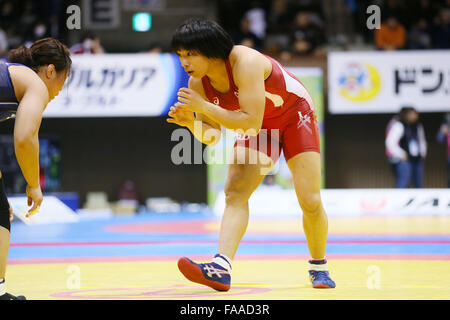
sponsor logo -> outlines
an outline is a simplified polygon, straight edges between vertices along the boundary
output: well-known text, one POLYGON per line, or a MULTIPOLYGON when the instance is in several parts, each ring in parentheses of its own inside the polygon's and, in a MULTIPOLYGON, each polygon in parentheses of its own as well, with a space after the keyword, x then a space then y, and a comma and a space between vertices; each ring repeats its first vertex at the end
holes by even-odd
POLYGON ((339 77, 338 81, 341 95, 348 100, 355 102, 363 102, 371 100, 376 96, 377 96, 381 89, 381 78, 376 68, 369 64, 352 62, 348 64, 339 77))
POLYGON ((299 111, 298 113, 299 117, 299 121, 297 125, 297 129, 298 128, 304 127, 310 134, 312 134, 312 130, 311 129, 308 125, 309 124, 311 124, 311 119, 310 115, 301 115, 303 114, 299 111))

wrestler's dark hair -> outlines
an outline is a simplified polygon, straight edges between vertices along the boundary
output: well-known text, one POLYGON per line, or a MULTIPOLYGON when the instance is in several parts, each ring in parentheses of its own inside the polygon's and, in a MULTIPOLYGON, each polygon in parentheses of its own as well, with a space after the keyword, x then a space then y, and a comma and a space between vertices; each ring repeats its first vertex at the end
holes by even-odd
POLYGON ((171 44, 172 50, 176 53, 180 50, 189 50, 197 52, 209 58, 219 58, 224 60, 228 59, 229 56, 234 44, 231 37, 218 23, 209 20, 189 19, 176 29, 173 35, 171 44))
POLYGON ((69 48, 56 39, 50 38, 44 38, 33 43, 30 48, 23 45, 16 49, 10 50, 8 57, 9 62, 22 64, 27 66, 36 71, 39 67, 51 64, 54 65, 57 72, 64 71, 70 71, 72 63, 69 48))

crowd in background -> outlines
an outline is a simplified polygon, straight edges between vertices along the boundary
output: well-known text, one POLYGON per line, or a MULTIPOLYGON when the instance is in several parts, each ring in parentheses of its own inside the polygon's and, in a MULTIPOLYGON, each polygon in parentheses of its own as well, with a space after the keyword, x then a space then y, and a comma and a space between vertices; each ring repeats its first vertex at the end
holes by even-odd
POLYGON ((236 43, 241 43, 272 54, 279 54, 283 57, 313 55, 323 55, 330 43, 341 43, 343 49, 351 48, 351 44, 360 38, 367 45, 380 50, 417 49, 450 49, 450 0, 339 0, 350 18, 351 26, 348 30, 350 34, 342 34, 334 35, 333 28, 338 29, 339 22, 327 21, 326 6, 333 3, 326 1, 304 0, 270 0, 248 1, 246 6, 242 7, 243 2, 231 0, 221 0, 219 8, 219 20, 231 32, 236 43), (373 30, 369 29, 366 24, 369 15, 365 10, 372 4, 378 5, 381 13, 380 28, 373 30))
POLYGON ((38 39, 49 37, 59 38, 63 32, 63 28, 60 20, 64 1, 56 0, 42 0, 38 1, 26 0, 22 1, 12 0, 0 0, 0 55, 6 53, 9 49, 16 48, 23 44, 31 43, 38 39))
POLYGON ((421 0, 412 1, 398 0, 387 0, 382 8, 382 13, 385 18, 380 30, 375 33, 375 43, 378 48, 384 50, 395 49, 450 49, 450 0, 441 1, 421 0))
MULTIPOLYGON (((345 50, 352 47, 348 45, 361 38, 363 42, 380 50, 413 49, 450 49, 450 0, 336 0, 332 1, 324 0, 216 0, 218 20, 232 35, 236 44, 243 44, 274 55, 281 55, 281 59, 288 59, 293 56, 318 55, 324 54, 331 43, 340 43, 345 50), (342 12, 331 12, 336 15, 349 14, 352 30, 347 30, 350 34, 334 34, 336 29, 341 29, 330 18, 331 5, 335 5, 339 2, 342 12), (368 16, 365 9, 374 3, 381 8, 381 29, 372 30, 367 28, 366 23, 368 16)), ((0 0, 0 54, 17 47, 24 43, 30 43, 37 39, 50 36, 64 40, 67 32, 62 18, 70 1, 62 0, 42 0, 38 1, 26 0, 0 0)))

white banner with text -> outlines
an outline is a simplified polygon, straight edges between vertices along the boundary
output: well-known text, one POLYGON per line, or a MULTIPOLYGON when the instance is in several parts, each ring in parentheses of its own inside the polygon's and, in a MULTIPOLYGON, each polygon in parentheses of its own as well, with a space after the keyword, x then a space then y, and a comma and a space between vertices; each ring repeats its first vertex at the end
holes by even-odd
POLYGON ((115 54, 93 55, 73 55, 73 67, 63 89, 55 99, 49 103, 44 113, 44 117, 124 117, 161 116, 166 114, 171 106, 177 101, 177 92, 180 87, 187 86, 188 77, 181 65, 177 56, 173 54, 166 53, 162 54, 115 54))
MULTIPOLYGON (((416 215, 420 216, 441 215, 450 215, 450 189, 322 189, 321 194, 324 208, 329 216, 354 216, 377 215, 416 215)), ((299 205, 296 195, 295 190, 262 185, 253 193, 249 201, 250 216, 276 216, 280 215, 291 216, 300 216, 302 212, 299 205)), ((215 215, 222 216, 225 206, 225 197, 222 191, 218 196, 214 208, 215 215)))
POLYGON ((336 114, 384 113, 396 113, 404 106, 412 106, 420 112, 450 112, 450 50, 428 50, 426 51, 398 51, 388 52, 384 51, 366 52, 331 52, 328 56, 329 111, 336 114))

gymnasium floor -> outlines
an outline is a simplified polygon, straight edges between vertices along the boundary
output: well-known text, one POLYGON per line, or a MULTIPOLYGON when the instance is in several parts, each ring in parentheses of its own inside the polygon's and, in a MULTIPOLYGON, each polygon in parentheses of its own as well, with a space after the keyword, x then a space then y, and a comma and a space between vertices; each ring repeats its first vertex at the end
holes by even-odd
POLYGON ((338 287, 331 290, 312 289, 307 274, 308 252, 300 217, 251 218, 248 229, 235 258, 233 266, 232 288, 229 292, 221 293, 189 282, 178 272, 176 261, 180 256, 187 256, 202 262, 207 261, 215 254, 220 221, 211 215, 200 213, 179 214, 145 214, 137 216, 90 220, 73 223, 53 225, 27 226, 17 221, 13 223, 7 274, 8 291, 14 294, 24 294, 29 299, 190 299, 225 299, 229 300, 266 299, 443 299, 450 299, 450 216, 420 217, 402 217, 370 216, 358 218, 330 217, 327 253, 331 275, 338 287))

